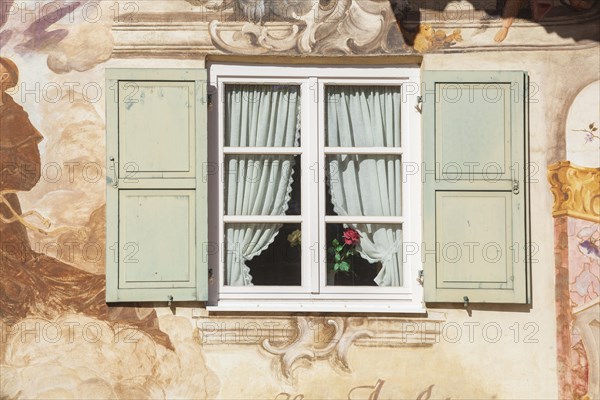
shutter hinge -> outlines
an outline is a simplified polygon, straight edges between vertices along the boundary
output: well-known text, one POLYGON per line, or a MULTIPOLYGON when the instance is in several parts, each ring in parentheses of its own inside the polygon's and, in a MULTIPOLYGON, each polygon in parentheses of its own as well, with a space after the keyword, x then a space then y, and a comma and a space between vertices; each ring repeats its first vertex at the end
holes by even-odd
POLYGON ((419 270, 418 273, 417 281, 422 287, 424 284, 424 272, 423 270, 419 270))
POLYGON ((423 101, 422 96, 417 96, 417 106, 416 104, 415 108, 417 112, 422 113, 422 105, 423 101))

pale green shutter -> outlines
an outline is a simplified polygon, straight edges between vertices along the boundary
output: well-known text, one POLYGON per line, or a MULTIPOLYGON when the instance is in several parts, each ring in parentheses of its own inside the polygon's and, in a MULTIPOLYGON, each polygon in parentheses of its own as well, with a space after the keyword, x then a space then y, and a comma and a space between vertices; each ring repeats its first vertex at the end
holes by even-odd
POLYGON ((526 251, 526 188, 524 175, 526 159, 526 112, 527 74, 520 71, 426 71, 423 75, 423 163, 424 240, 422 252, 424 262, 425 302, 461 302, 528 303, 528 281, 526 251))
POLYGON ((206 71, 194 69, 107 69, 107 218, 107 269, 107 301, 190 301, 207 299, 207 272, 204 245, 207 241, 207 207, 206 184, 201 174, 202 166, 206 159, 207 126, 206 119, 206 71))

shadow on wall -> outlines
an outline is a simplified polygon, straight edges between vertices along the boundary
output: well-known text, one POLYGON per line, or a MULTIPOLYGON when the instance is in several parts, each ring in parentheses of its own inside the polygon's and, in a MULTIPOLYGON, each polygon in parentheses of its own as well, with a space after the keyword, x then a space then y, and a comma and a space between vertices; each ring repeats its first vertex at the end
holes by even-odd
POLYGON ((494 40, 501 43, 507 36, 512 25, 517 18, 537 23, 549 33, 555 33, 564 38, 571 38, 577 41, 586 40, 600 41, 598 30, 579 29, 577 21, 600 20, 600 2, 596 0, 561 0, 557 6, 553 0, 530 0, 464 1, 460 3, 443 0, 389 0, 404 38, 406 44, 410 46, 419 45, 419 41, 432 34, 430 26, 423 24, 424 20, 439 23, 449 23, 474 22, 480 18, 475 18, 475 13, 483 14, 483 20, 501 17, 503 21, 502 26, 496 34, 494 40), (568 21, 572 23, 565 24, 568 21))
MULTIPOLYGON (((495 36, 496 42, 501 42, 506 38, 513 23, 517 18, 537 23, 549 33, 555 33, 564 38, 572 38, 576 40, 589 40, 600 41, 597 31, 592 30, 578 29, 576 20, 581 19, 586 21, 599 19, 600 15, 598 0, 560 0, 560 2, 552 0, 467 0, 460 2, 447 0, 371 0, 374 4, 389 1, 393 10, 407 45, 412 46, 420 40, 419 35, 426 36, 431 33, 427 29, 421 30, 420 24, 433 20, 438 23, 473 22, 480 18, 474 18, 474 13, 486 13, 488 19, 503 18, 502 27, 495 36), (563 24, 567 20, 571 20, 571 24, 563 24)), ((235 13, 242 16, 251 22, 260 23, 277 20, 296 22, 290 15, 292 10, 299 16, 313 7, 316 0, 275 1, 265 0, 234 0, 235 13)), ((352 0, 318 0, 320 9, 333 9, 352 0)), ((195 0, 186 0, 193 5, 199 5, 203 2, 195 0)), ((368 3, 364 0, 354 0, 355 2, 368 3)))

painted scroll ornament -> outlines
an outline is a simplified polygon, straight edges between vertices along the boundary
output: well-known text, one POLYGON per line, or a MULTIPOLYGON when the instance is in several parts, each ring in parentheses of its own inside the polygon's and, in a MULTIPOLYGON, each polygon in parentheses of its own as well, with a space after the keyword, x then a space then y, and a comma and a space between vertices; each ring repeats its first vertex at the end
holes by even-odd
POLYGON ((209 25, 210 37, 215 47, 225 52, 249 55, 257 55, 269 53, 322 54, 348 54, 387 53, 402 50, 402 42, 390 4, 387 0, 375 0, 358 2, 350 0, 283 0, 279 2, 268 2, 260 0, 238 0, 239 11, 249 22, 221 22, 214 19, 209 25), (282 21, 264 22, 268 16, 282 21), (392 37, 396 33, 395 41, 392 37))

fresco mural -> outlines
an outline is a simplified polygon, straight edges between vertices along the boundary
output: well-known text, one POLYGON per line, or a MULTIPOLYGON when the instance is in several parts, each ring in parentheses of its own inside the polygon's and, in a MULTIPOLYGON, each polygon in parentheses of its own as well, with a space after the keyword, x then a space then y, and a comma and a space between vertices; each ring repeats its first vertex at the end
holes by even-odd
MULTIPOLYGON (((559 326, 558 338, 559 344, 559 379, 562 397, 583 398, 598 398, 598 374, 600 363, 600 355, 597 349, 600 305, 599 301, 600 279, 598 240, 600 233, 600 223, 562 216, 557 218, 555 233, 557 242, 556 251, 558 255, 556 281, 557 291, 557 307, 559 326), (563 297, 567 292, 569 297, 563 297)), ((600 171, 597 170, 595 183, 599 182, 600 171)))
POLYGON ((598 330, 600 322, 600 264, 600 196, 597 191, 600 186, 600 151, 597 126, 600 120, 600 81, 594 81, 581 90, 573 100, 566 119, 566 154, 569 161, 551 165, 549 169, 549 177, 555 197, 554 214, 556 218, 555 229, 556 251, 559 255, 557 262, 557 310, 560 323, 558 332, 559 350, 558 358, 563 372, 561 379, 563 396, 596 399, 599 395, 600 354, 598 350, 598 330))
MULTIPOLYGON (((554 397, 588 399, 599 398, 597 337, 599 222, 581 217, 600 214, 593 188, 583 183, 593 198, 587 202, 578 197, 561 204, 582 214, 555 217, 555 244, 543 242, 551 235, 551 193, 544 181, 534 186, 533 196, 543 204, 535 213, 542 251, 534 272, 538 285, 532 312, 485 307, 474 311, 474 317, 451 305, 431 310, 427 316, 256 315, 252 316, 209 315, 199 305, 132 304, 120 307, 105 304, 105 172, 104 67, 111 66, 199 66, 207 55, 263 56, 405 56, 436 68, 469 69, 480 62, 488 68, 525 69, 544 83, 531 107, 532 153, 543 171, 552 136, 559 136, 558 161, 568 160, 584 169, 574 181, 598 182, 598 117, 588 110, 598 110, 598 46, 600 3, 595 0, 512 0, 450 1, 382 0, 202 0, 101 2, 90 0, 23 1, 1 0, 0 19, 2 102, 0 106, 0 236, 0 398, 275 398, 279 399, 340 398, 356 399, 509 398, 554 397), (542 81, 548 71, 561 71, 583 88, 575 99, 559 98, 560 82, 542 81), (499 343, 480 336, 471 342, 472 329, 494 322, 504 329, 499 343), (552 108, 555 99, 570 111, 566 114, 552 108), (481 369, 481 358, 498 361, 481 369), (564 133, 543 128, 564 125, 564 133), (551 272, 554 246, 557 274, 551 272), (558 315, 548 313, 555 299, 558 315), (515 374, 505 377, 508 363, 515 374), (457 339, 451 334, 458 328, 462 335, 457 339)), ((558 197, 567 192, 559 173, 550 181, 558 197)), ((572 165, 560 164, 558 171, 571 171, 572 165)))
MULTIPOLYGON (((94 274, 33 250, 25 228, 42 235, 60 234, 54 244, 57 249, 66 248, 70 228, 47 230, 51 223, 35 211, 21 212, 17 192, 30 190, 40 179, 40 155, 37 144, 44 139, 31 123, 26 112, 5 92, 18 82, 18 68, 10 59, 0 58, 3 93, 1 109, 2 137, 0 148, 2 156, 2 180, 0 188, 1 245, 0 322, 2 329, 2 395, 11 398, 86 398, 99 396, 103 398, 140 398, 189 397, 190 393, 203 393, 206 398, 215 388, 216 379, 200 362, 203 353, 190 335, 174 342, 166 332, 186 320, 168 317, 160 323, 154 308, 108 307, 105 301, 105 280, 103 274, 94 274), (195 384, 184 386, 176 382, 166 382, 159 377, 163 368, 179 368, 185 358, 193 358, 197 368, 192 368, 180 375, 194 378, 195 384), (30 378, 41 370, 54 371, 43 379, 37 380, 30 378), (105 349, 119 343, 119 351, 105 349), (108 378, 104 375, 109 370, 116 373, 108 378), (81 358, 71 359, 72 351, 81 358), (99 354, 103 358, 90 363, 99 354), (131 357, 140 359, 136 364, 131 357), (80 359, 81 365, 73 364, 80 359)), ((82 230, 88 229, 95 236, 102 235, 104 214, 102 209, 94 211, 82 230)), ((60 148, 70 154, 67 143, 60 148)), ((82 134, 81 125, 76 133, 82 134)))

